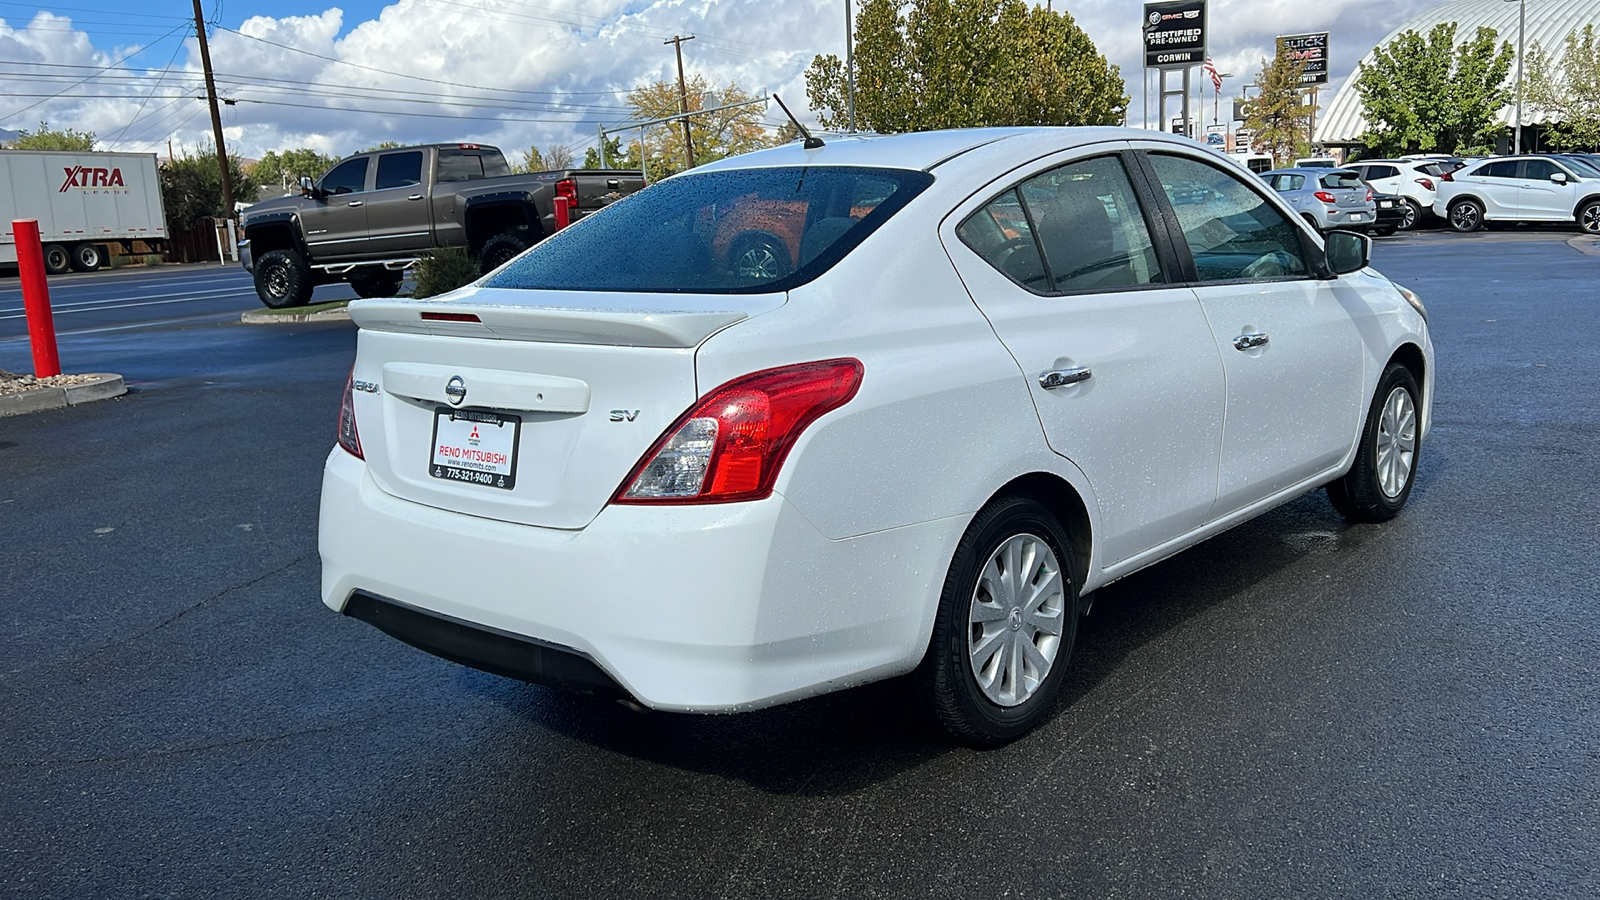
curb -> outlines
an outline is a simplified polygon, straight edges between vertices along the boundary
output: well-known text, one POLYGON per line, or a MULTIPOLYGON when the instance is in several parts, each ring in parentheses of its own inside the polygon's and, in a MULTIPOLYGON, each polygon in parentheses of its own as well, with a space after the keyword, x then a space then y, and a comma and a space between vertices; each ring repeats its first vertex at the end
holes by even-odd
POLYGON ((241 313, 241 324, 285 324, 336 321, 349 321, 350 317, 345 308, 339 308, 310 313, 292 314, 249 312, 241 313))
POLYGON ((1580 236, 1568 239, 1567 244, 1578 252, 1593 256, 1600 256, 1600 238, 1589 236, 1580 236))
POLYGON ((49 386, 17 393, 0 395, 0 417, 12 416, 44 411, 117 397, 127 393, 127 387, 122 376, 108 373, 93 373, 94 380, 86 383, 61 387, 49 386))

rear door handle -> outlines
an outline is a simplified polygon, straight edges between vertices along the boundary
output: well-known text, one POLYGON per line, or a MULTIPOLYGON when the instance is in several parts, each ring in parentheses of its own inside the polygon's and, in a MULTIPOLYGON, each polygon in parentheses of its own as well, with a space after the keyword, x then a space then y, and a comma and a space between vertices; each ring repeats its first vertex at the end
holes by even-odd
POLYGON ((1065 369, 1049 370, 1039 374, 1039 384, 1043 389, 1050 390, 1081 383, 1092 377, 1092 370, 1086 366, 1065 369))
POLYGON ((363 206, 364 201, 350 201, 347 205, 350 207, 359 207, 363 206))
POLYGON ((1233 340, 1233 344, 1239 351, 1247 351, 1259 347, 1266 346, 1269 342, 1269 336, 1263 333, 1253 333, 1236 336, 1233 340))

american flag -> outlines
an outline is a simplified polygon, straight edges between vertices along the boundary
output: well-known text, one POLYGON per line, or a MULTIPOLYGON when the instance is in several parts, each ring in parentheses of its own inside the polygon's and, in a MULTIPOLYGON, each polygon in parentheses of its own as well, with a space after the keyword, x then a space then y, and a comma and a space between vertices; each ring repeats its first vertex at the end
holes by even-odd
POLYGON ((1222 77, 1211 58, 1208 56, 1205 61, 1203 68, 1203 74, 1210 78, 1216 92, 1220 94, 1222 86, 1222 77))

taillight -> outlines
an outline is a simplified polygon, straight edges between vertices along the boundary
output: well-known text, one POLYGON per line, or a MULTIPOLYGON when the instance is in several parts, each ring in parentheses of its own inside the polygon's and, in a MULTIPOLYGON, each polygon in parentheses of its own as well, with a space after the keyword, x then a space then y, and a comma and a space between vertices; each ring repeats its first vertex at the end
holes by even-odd
POLYGON ((1370 188, 1366 191, 1365 202, 1371 202, 1375 196, 1370 188))
POLYGON ((1337 203, 1335 196, 1329 192, 1325 191, 1316 191, 1313 196, 1322 202, 1332 205, 1337 203))
POLYGON ((342 398, 337 427, 337 441, 339 446, 357 458, 364 459, 357 428, 353 403, 354 378, 352 368, 342 398))
POLYGON ((850 401, 859 389, 863 371, 860 361, 847 358, 799 364, 761 371, 729 382, 709 393, 670 426, 643 457, 612 498, 614 504, 685 504, 758 500, 769 496, 789 450, 806 428, 818 418, 850 401))
POLYGON ((1415 181, 1427 190, 1435 190, 1435 184, 1431 179, 1425 178, 1419 178, 1415 181))
POLYGON ((1452 173, 1448 172, 1444 172, 1439 176, 1441 181, 1450 182, 1454 181, 1452 173))
POLYGON ((564 179, 556 182, 555 189, 557 195, 567 198, 570 207, 575 208, 578 200, 578 194, 575 181, 571 179, 564 179))

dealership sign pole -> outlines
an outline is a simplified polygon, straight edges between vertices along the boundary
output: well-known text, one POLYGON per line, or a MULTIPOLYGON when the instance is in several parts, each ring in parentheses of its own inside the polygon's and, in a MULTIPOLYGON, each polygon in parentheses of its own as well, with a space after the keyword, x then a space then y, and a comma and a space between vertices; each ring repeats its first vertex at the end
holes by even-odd
POLYGON ((1149 2, 1144 4, 1142 28, 1146 70, 1156 69, 1158 73, 1158 121, 1162 130, 1167 128, 1166 104, 1168 97, 1180 93, 1168 87, 1168 73, 1177 70, 1182 72, 1182 133, 1189 136, 1193 118, 1190 110, 1192 69, 1206 61, 1206 0, 1168 0, 1168 2, 1149 2))

